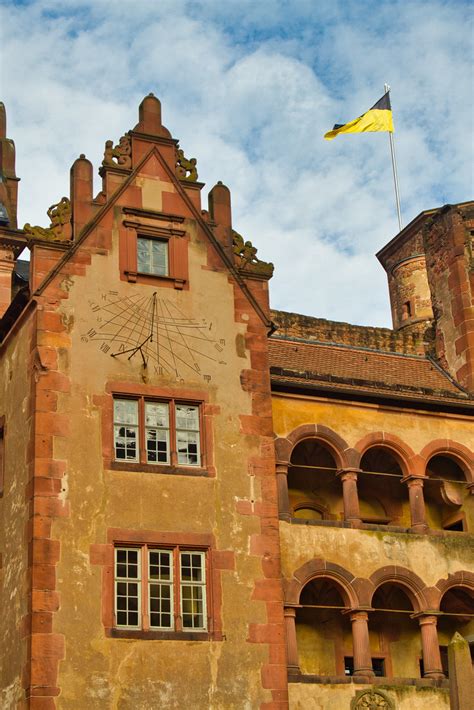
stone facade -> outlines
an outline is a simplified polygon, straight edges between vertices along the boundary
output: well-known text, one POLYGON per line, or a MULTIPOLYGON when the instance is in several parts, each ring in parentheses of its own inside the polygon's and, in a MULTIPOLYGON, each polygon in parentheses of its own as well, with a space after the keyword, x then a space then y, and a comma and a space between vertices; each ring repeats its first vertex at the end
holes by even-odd
POLYGON ((0 707, 44 710, 90 708, 132 709, 197 707, 203 709, 352 708, 448 708, 450 691, 444 650, 455 631, 469 640, 474 634, 473 508, 472 395, 468 304, 469 240, 461 245, 466 206, 425 214, 413 242, 426 245, 426 257, 414 256, 402 232, 380 257, 395 282, 395 330, 351 326, 269 309, 268 288, 274 265, 261 261, 253 244, 233 229, 229 188, 219 182, 209 193, 208 210, 203 210, 196 158, 188 158, 162 122, 160 102, 151 94, 140 104, 138 124, 117 141, 106 140, 99 193, 93 196, 92 165, 82 154, 71 167, 71 191, 48 210, 50 225, 17 227, 14 146, 6 137, 5 111, 0 112, 1 171, 0 278, 1 393, 0 416, 0 549, 2 590, 0 707), (17 257, 26 245, 32 250, 28 285, 17 257), (413 310, 409 324, 399 308, 412 298, 413 310), (446 270, 439 269, 434 255, 447 250, 446 270), (395 264, 400 243, 403 247, 404 267, 395 264))

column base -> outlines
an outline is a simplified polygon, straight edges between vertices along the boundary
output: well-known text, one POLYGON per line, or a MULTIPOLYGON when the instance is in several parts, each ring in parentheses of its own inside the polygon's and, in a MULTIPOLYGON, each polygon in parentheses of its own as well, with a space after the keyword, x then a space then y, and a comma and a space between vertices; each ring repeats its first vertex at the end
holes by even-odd
POLYGON ((288 665, 287 668, 288 675, 300 675, 301 673, 300 667, 296 665, 288 665))
POLYGON ((369 668, 365 668, 367 669, 354 669, 353 676, 354 677, 370 678, 369 679, 375 678, 375 674, 373 670, 369 668))
POLYGON ((429 671, 425 672, 423 676, 424 678, 428 678, 436 680, 442 680, 446 678, 445 674, 440 670, 432 670, 434 671, 429 671))
POLYGON ((425 523, 421 523, 413 525, 410 528, 410 532, 412 532, 416 534, 426 534, 429 530, 429 526, 425 523))

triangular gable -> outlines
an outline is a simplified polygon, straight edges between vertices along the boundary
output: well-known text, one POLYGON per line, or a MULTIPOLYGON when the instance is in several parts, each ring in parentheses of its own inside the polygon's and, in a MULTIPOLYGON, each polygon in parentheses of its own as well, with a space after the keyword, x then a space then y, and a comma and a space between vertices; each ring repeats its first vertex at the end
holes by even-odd
POLYGON ((272 323, 267 316, 232 262, 190 198, 180 181, 167 164, 157 147, 153 146, 110 198, 84 228, 77 239, 57 263, 34 292, 32 298, 41 295, 50 282, 56 277, 92 232, 100 223, 106 214, 116 205, 120 198, 133 183, 137 177, 144 172, 144 167, 155 158, 189 211, 190 215, 200 227, 207 237, 218 255, 223 265, 229 272, 235 280, 263 323, 271 330, 272 323))

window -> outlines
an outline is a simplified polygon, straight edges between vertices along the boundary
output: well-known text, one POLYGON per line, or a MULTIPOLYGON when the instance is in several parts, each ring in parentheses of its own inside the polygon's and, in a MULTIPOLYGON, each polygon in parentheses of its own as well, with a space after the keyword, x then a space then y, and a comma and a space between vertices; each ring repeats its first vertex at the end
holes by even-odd
POLYGON ((137 398, 123 398, 115 397, 114 402, 114 440, 115 460, 121 462, 138 462, 155 465, 201 466, 200 423, 200 405, 181 402, 169 401, 148 400, 143 397, 137 398))
POLYGON ((134 283, 151 283, 158 280, 161 288, 188 289, 188 245, 189 237, 184 224, 185 217, 146 209, 123 207, 125 217, 119 237, 119 261, 122 280, 134 283))
POLYGON ((171 549, 163 549, 145 545, 141 547, 116 546, 115 551, 115 627, 121 629, 203 632, 207 630, 206 551, 181 549, 177 546, 171 549))
POLYGON ((154 239, 138 236, 137 241, 137 269, 138 273, 149 274, 161 276, 169 276, 168 257, 168 242, 163 240, 154 239))

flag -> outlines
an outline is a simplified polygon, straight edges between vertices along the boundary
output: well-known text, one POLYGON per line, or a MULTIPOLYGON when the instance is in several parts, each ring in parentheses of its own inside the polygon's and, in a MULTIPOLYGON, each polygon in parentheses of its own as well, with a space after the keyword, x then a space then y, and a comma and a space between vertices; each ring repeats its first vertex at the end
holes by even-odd
POLYGON ((345 124, 336 124, 331 131, 328 132, 324 135, 324 139, 331 140, 339 134, 346 133, 353 133, 383 131, 394 132, 389 92, 388 90, 381 99, 374 104, 374 106, 365 113, 357 118, 345 124))

